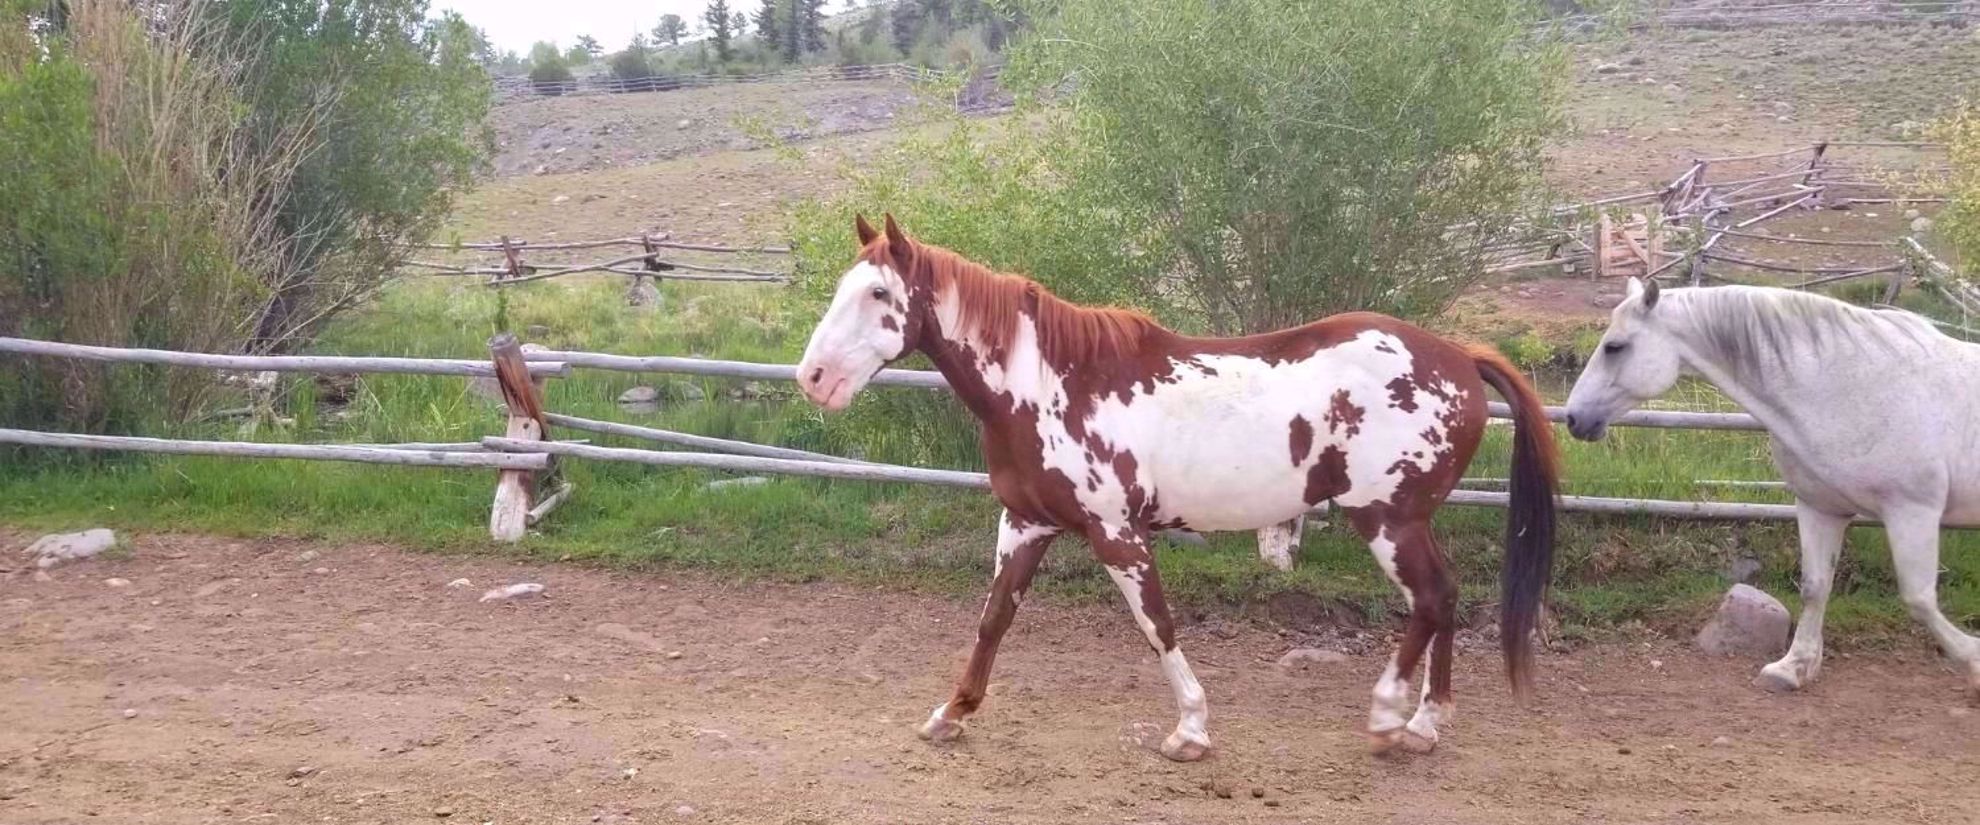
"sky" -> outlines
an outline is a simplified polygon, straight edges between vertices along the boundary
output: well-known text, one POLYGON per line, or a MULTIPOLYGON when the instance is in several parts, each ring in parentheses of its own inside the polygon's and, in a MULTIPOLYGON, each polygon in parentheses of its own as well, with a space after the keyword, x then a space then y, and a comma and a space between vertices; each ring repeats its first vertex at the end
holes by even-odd
MULTIPOLYGON (((707 0, 433 0, 430 7, 431 14, 450 9, 461 14, 470 24, 482 29, 497 49, 526 54, 534 41, 549 40, 568 50, 579 35, 590 34, 609 52, 622 49, 636 32, 649 33, 664 13, 678 14, 696 29, 707 0)), ((730 0, 731 9, 757 4, 730 0)), ((833 1, 828 8, 844 5, 833 1)))

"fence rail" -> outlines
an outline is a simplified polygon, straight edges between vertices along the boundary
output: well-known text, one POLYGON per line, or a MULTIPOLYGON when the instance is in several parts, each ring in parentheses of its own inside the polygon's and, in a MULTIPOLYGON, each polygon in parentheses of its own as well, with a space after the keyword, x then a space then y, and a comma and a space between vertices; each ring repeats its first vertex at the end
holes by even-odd
POLYGON ((497 78, 493 84, 499 101, 511 101, 531 98, 657 92, 740 84, 805 82, 810 83, 850 82, 882 80, 913 83, 951 80, 961 75, 957 71, 931 69, 900 63, 854 66, 828 66, 746 74, 690 74, 627 79, 608 76, 592 76, 563 81, 534 81, 524 77, 497 78))

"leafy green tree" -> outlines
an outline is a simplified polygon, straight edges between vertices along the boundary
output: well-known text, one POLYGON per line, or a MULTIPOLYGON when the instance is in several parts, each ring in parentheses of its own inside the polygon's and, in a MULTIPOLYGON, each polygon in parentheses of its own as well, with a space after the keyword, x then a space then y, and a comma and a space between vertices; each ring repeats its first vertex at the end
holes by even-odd
POLYGON ((732 15, 726 0, 712 0, 703 12, 702 19, 709 32, 709 39, 713 42, 718 62, 727 63, 733 56, 732 40, 737 33, 732 15))
POLYGON ((604 52, 598 41, 593 37, 589 35, 579 35, 576 41, 577 46, 583 49, 591 59, 596 59, 602 56, 604 52))
POLYGON ((687 35, 688 29, 686 22, 679 14, 663 14, 653 32, 656 44, 678 45, 683 37, 687 35))
POLYGON ((651 49, 643 34, 636 33, 628 44, 627 48, 611 56, 608 62, 612 76, 621 80, 641 80, 654 76, 651 59, 651 49))
POLYGON ((544 41, 539 41, 532 44, 528 58, 531 67, 547 63, 563 63, 564 55, 554 42, 544 41))
POLYGON ((563 93, 563 85, 574 80, 574 76, 563 55, 549 54, 533 57, 528 77, 540 92, 559 94, 563 93))
POLYGON ((1166 279, 1148 290, 1171 290, 1206 328, 1223 334, 1275 329, 1343 310, 1370 309, 1413 318, 1437 313, 1479 276, 1483 244, 1509 235, 1538 197, 1545 142, 1562 125, 1563 51, 1534 36, 1540 9, 1524 0, 1085 0, 1058 5, 1037 36, 1016 51, 1008 77, 1041 88, 1077 76, 1065 105, 1071 135, 1066 174, 1127 214, 1134 243, 1151 252, 1166 279))

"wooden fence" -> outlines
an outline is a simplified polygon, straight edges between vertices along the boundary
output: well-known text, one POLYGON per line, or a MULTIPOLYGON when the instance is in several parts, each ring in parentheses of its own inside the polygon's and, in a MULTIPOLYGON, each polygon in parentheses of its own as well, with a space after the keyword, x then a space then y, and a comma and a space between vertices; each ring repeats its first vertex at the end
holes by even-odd
MULTIPOLYGON (((639 357, 583 352, 528 351, 507 334, 491 339, 489 362, 437 359, 294 356, 236 356, 84 346, 0 337, 0 353, 227 370, 494 376, 505 401, 506 434, 465 444, 325 445, 245 443, 87 435, 0 429, 0 443, 47 448, 126 451, 257 459, 299 459, 494 470, 498 476, 490 520, 491 536, 499 541, 515 542, 573 493, 557 472, 558 457, 747 472, 988 489, 988 476, 975 472, 889 465, 792 449, 556 414, 543 408, 543 382, 577 368, 794 382, 795 366, 675 357, 639 357), (552 427, 668 444, 686 449, 667 451, 595 446, 581 440, 551 440, 552 427)), ((1777 504, 1654 500, 1565 495, 1560 504, 1569 512, 1724 520, 1793 520, 1793 506, 1777 504)), ((1636 411, 1614 420, 1616 426, 1712 430, 1761 430, 1757 421, 1744 414, 1636 411)), ((948 385, 939 373, 885 369, 873 381, 883 386, 942 390, 948 385)), ((1506 493, 1474 488, 1493 480, 1473 479, 1448 500, 1458 506, 1506 507, 1506 493)), ((1766 486, 1741 482, 1701 482, 1700 486, 1766 486)), ((1504 405, 1493 403, 1493 416, 1510 417, 1504 405)), ((1559 422, 1564 410, 1549 407, 1549 417, 1559 422)))
POLYGON ((747 74, 694 74, 625 79, 609 76, 590 76, 564 81, 535 82, 525 77, 498 78, 493 82, 498 102, 508 102, 532 98, 657 92, 740 84, 765 83, 826 83, 876 81, 915 83, 953 80, 962 74, 956 71, 931 69, 899 63, 855 66, 826 66, 747 74))
POLYGON ((492 256, 494 261, 483 264, 464 264, 408 259, 401 266, 428 271, 422 275, 484 278, 486 286, 500 288, 583 273, 604 272, 631 276, 636 290, 644 279, 755 283, 786 283, 789 273, 760 270, 727 263, 693 263, 667 253, 688 253, 730 260, 739 255, 788 256, 788 247, 742 247, 672 241, 667 234, 647 234, 638 236, 579 241, 535 243, 505 235, 493 241, 452 244, 420 243, 408 246, 417 251, 446 251, 492 256), (613 248, 638 251, 602 260, 539 266, 526 261, 525 255, 535 252, 566 253, 613 248))

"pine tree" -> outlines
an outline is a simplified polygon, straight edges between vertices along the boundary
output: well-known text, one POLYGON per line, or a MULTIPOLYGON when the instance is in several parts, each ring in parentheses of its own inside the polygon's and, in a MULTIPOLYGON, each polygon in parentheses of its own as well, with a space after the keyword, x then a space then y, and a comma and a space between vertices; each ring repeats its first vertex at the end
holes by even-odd
POLYGON ((780 3, 775 0, 761 0, 761 5, 753 16, 756 33, 766 50, 773 50, 779 47, 781 40, 779 36, 780 27, 780 3))
POLYGON ((913 0, 897 0, 892 9, 892 40, 895 47, 904 56, 911 55, 919 37, 922 19, 920 6, 913 0))
POLYGON ((702 20, 708 27, 718 61, 725 64, 732 58, 732 39, 736 33, 727 0, 712 0, 702 14, 702 20))

